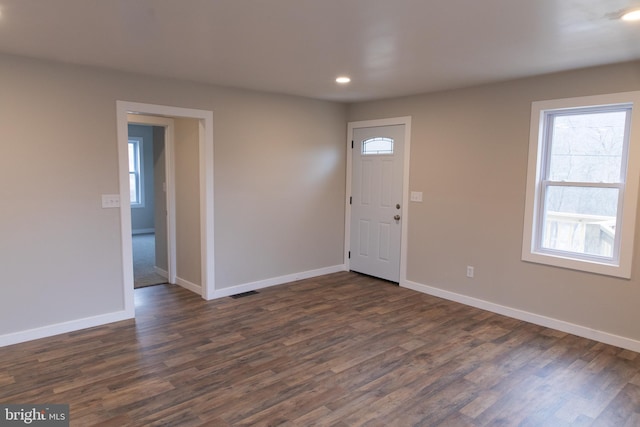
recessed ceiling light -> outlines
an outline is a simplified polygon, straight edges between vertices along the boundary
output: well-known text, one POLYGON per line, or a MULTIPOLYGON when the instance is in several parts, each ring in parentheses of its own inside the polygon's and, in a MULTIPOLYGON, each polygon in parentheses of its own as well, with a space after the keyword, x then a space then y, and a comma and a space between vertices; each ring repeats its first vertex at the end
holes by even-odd
POLYGON ((627 21, 636 21, 640 20, 640 9, 635 9, 637 10, 630 11, 622 15, 621 19, 627 21))
POLYGON ((350 82, 351 80, 349 77, 345 76, 341 76, 336 78, 336 82, 341 84, 345 84, 350 82))

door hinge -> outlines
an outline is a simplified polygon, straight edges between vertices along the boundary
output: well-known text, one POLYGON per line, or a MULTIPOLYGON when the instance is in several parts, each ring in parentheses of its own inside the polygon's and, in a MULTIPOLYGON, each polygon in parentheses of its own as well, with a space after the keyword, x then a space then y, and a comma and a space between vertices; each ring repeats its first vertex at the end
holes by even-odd
POLYGON ((350 202, 349 202, 351 206, 352 202, 352 196, 350 196, 350 202))
POLYGON ((354 147, 354 141, 352 140, 351 148, 353 149, 354 147))
POLYGON ((349 251, 348 251, 348 258, 349 260, 351 256, 351 252, 349 251))

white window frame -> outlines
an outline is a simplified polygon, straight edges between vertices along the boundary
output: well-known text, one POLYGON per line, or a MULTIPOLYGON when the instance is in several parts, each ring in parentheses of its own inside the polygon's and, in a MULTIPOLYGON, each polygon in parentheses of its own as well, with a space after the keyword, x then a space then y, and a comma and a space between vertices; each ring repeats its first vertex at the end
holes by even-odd
POLYGON ((522 260, 532 262, 582 271, 630 279, 631 275, 640 171, 640 91, 543 101, 537 101, 532 103, 524 226, 523 231, 522 260), (619 209, 613 260, 565 251, 540 250, 539 236, 542 225, 543 182, 545 169, 550 159, 546 158, 544 127, 546 112, 596 107, 606 107, 614 105, 629 105, 631 109, 627 149, 623 152, 622 169, 622 183, 616 186, 622 193, 619 209))
MULTIPOLYGON (((143 165, 144 161, 143 152, 143 137, 128 137, 128 143, 131 144, 133 143, 137 148, 136 149, 138 157, 137 159, 136 172, 137 191, 139 196, 138 202, 131 202, 130 204, 131 208, 142 208, 145 206, 144 179, 144 170, 143 165)), ((129 176, 131 173, 129 171, 129 176)))

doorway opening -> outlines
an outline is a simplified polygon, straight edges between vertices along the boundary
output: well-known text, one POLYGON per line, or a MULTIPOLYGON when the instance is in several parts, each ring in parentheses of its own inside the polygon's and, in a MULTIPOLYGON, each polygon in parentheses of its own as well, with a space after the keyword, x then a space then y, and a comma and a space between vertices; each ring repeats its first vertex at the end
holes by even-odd
MULTIPOLYGON (((197 208, 194 234, 182 236, 189 241, 199 240, 197 258, 199 271, 196 275, 198 283, 180 278, 176 268, 172 267, 169 254, 168 273, 168 281, 179 285, 199 294, 205 299, 212 299, 215 293, 213 215, 213 200, 214 196, 213 177, 213 115, 212 111, 121 101, 116 101, 117 113, 119 170, 120 186, 123 277, 123 286, 125 310, 130 317, 135 317, 134 298, 134 283, 132 237, 131 192, 130 184, 128 128, 130 122, 137 123, 146 119, 158 121, 167 120, 185 120, 197 140, 196 149, 191 152, 189 170, 193 171, 197 183, 195 195, 191 195, 197 203, 197 208)), ((174 191, 170 178, 172 172, 168 170, 166 183, 167 195, 174 191)), ((176 247, 180 238, 180 233, 176 233, 173 241, 168 244, 177 254, 176 247)), ((167 225, 167 240, 171 240, 171 225, 167 225)), ((167 212, 167 219, 176 218, 171 212, 167 212)), ((168 210, 175 208, 175 203, 166 205, 168 210)), ((166 143, 170 138, 165 131, 166 143)), ((165 151, 170 150, 170 145, 166 145, 165 151)), ((169 169, 174 168, 175 164, 170 164, 169 169)), ((163 123, 157 125, 167 128, 163 123)))
POLYGON ((175 208, 173 153, 174 120, 169 118, 129 114, 128 119, 128 149, 130 196, 132 228, 132 241, 134 284, 134 289, 165 283, 175 283, 175 208))

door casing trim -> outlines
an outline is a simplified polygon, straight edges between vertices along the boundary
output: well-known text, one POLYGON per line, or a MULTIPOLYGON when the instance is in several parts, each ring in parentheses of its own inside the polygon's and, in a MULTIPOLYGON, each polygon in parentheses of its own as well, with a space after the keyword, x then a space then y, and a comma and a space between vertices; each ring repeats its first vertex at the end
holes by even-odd
POLYGON ((352 167, 353 157, 351 145, 353 138, 353 131, 359 128, 363 128, 398 125, 404 125, 404 153, 403 166, 402 195, 403 217, 401 228, 400 263, 400 273, 399 282, 401 285, 406 282, 407 264, 407 243, 409 216, 409 177, 410 153, 411 116, 361 121, 349 122, 347 132, 347 141, 346 180, 345 223, 344 263, 347 270, 350 270, 350 262, 349 255, 350 249, 351 207, 350 200, 352 188, 352 167))
POLYGON ((119 188, 121 205, 120 209, 122 245, 123 285, 125 312, 131 317, 135 317, 133 278, 133 262, 131 232, 131 216, 129 198, 128 165, 128 114, 138 114, 162 116, 170 118, 190 118, 199 120, 199 153, 200 199, 201 268, 202 291, 201 295, 204 299, 208 300, 213 298, 215 291, 214 224, 214 164, 213 141, 213 111, 124 101, 117 100, 116 107, 119 176, 119 188))

